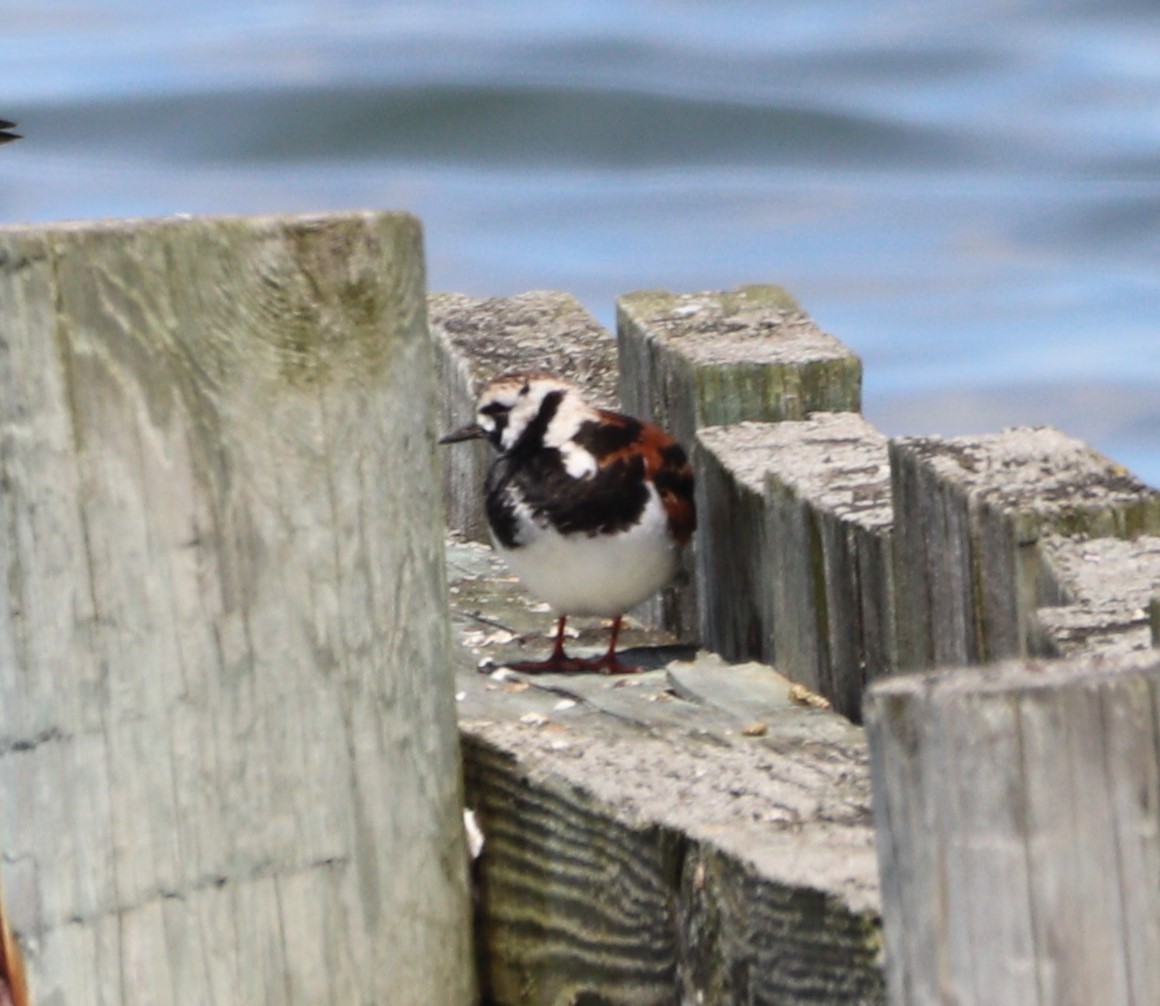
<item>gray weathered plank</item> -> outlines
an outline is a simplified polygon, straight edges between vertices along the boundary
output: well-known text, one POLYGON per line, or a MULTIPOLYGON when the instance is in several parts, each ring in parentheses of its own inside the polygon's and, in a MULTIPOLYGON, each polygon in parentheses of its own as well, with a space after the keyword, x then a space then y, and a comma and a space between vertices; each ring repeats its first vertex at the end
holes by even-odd
MULTIPOLYGON (((769 422, 799 419, 814 411, 859 411, 861 407, 861 360, 841 342, 820 330, 789 293, 777 286, 752 285, 732 291, 679 294, 662 291, 640 291, 620 297, 617 306, 621 401, 626 411, 652 420, 667 428, 691 451, 697 431, 706 426, 726 426, 749 420, 769 422)), ((644 618, 689 638, 700 629, 695 585, 670 589, 641 610, 644 618)))
MULTIPOLYGON (((797 705, 786 680, 767 666, 736 668, 707 653, 626 679, 584 674, 528 677, 476 673, 477 660, 491 656, 485 668, 546 649, 549 616, 537 610, 479 544, 454 542, 449 549, 454 621, 468 652, 459 681, 468 801, 479 817, 486 841, 478 864, 477 938, 483 955, 485 992, 500 1006, 597 1002, 613 1004, 882 1003, 884 996, 865 753, 861 732, 838 715, 797 705)), ((598 653, 602 644, 599 628, 579 619, 580 637, 569 645, 577 653, 598 653)), ((658 638, 633 626, 627 641, 635 646, 658 638)), ((655 667, 648 650, 635 649, 632 657, 655 667)))
POLYGON ((473 999, 460 802, 433 440, 435 387, 426 323, 420 229, 404 214, 347 214, 289 219, 192 219, 0 229, 0 708, 0 846, 11 915, 29 948, 36 1000, 59 1003, 329 1002, 466 1003, 473 999))
MULTIPOLYGON (((566 377, 583 387, 589 400, 599 407, 617 408, 617 367, 615 339, 569 293, 534 291, 509 297, 481 299, 453 293, 432 293, 428 299, 430 328, 435 345, 440 387, 439 422, 445 432, 472 420, 477 396, 488 380, 507 372, 519 370, 543 371, 566 377)), ((446 518, 448 526, 478 541, 490 540, 483 508, 482 485, 493 456, 491 446, 481 441, 441 453, 446 518)))
POLYGON ((1130 540, 1114 538, 1070 538, 1047 534, 1040 539, 1044 604, 1033 614, 1031 644, 1033 651, 1046 656, 1075 656, 1105 652, 1109 655, 1147 649, 1153 645, 1148 606, 1160 577, 1160 537, 1145 534, 1130 540))
POLYGON ((768 436, 775 424, 743 422, 729 427, 706 427, 698 432, 694 448, 694 461, 698 475, 696 489, 699 518, 696 577, 700 590, 700 638, 703 646, 732 660, 755 659, 773 663, 772 591, 776 565, 783 560, 769 538, 766 489, 766 478, 771 462, 768 436))
POLYGON ((895 523, 895 573, 899 660, 901 667, 914 668, 979 662, 1028 653, 1032 614, 1040 606, 1041 568, 1037 543, 1042 534, 1130 537, 1160 531, 1160 494, 1083 443, 1050 428, 1016 428, 992 435, 949 439, 909 437, 890 442, 895 523))
POLYGON ((858 719, 864 684, 895 667, 891 537, 892 515, 887 438, 859 415, 851 413, 816 413, 806 420, 769 424, 745 423, 699 431, 698 444, 703 486, 698 498, 704 518, 698 557, 702 602, 702 635, 705 645, 734 660, 757 656, 775 663, 783 674, 829 699, 840 712, 858 719))
POLYGON ((1033 661, 890 679, 869 689, 866 719, 870 745, 891 1001, 899 1005, 951 1002, 964 1006, 1160 1002, 1160 888, 1150 879, 1160 875, 1160 706, 1160 659, 1153 653, 1107 658, 1091 656, 1052 664, 1033 661))

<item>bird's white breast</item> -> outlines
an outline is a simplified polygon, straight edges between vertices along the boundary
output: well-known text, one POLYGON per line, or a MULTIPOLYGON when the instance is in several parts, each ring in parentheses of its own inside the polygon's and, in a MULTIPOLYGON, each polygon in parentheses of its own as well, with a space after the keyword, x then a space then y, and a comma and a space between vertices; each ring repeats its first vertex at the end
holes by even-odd
POLYGON ((525 506, 516 507, 519 547, 508 549, 496 541, 496 548, 529 591, 561 614, 609 617, 622 614, 645 600, 671 580, 679 566, 679 549, 669 533, 667 517, 655 487, 649 486, 649 500, 638 523, 614 534, 561 534, 552 527, 535 522, 525 506))

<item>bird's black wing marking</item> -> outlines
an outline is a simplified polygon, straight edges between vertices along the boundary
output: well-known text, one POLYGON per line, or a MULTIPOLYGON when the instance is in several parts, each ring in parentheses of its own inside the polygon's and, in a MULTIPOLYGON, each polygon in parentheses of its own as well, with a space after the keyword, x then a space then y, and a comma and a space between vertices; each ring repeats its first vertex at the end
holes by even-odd
POLYGON ((497 459, 489 473, 486 498, 488 518, 497 539, 506 547, 518 547, 516 518, 511 496, 515 495, 527 505, 534 519, 564 534, 585 534, 592 536, 625 530, 638 523, 650 497, 644 478, 644 459, 638 455, 625 455, 587 478, 577 479, 566 472, 560 452, 553 448, 544 448, 525 457, 510 456, 497 459))

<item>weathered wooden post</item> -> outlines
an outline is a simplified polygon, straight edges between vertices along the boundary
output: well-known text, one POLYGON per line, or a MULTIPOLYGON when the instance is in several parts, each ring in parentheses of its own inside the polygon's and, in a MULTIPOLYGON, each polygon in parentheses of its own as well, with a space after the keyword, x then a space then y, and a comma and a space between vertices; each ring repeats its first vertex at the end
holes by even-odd
POLYGON ((468 1003, 474 998, 439 505, 433 452, 435 381, 426 327, 421 236, 417 221, 402 214, 348 214, 296 219, 207 219, 9 228, 0 231, 0 846, 10 916, 26 945, 32 988, 40 1003, 468 1003))
POLYGON ((1160 1002, 1160 658, 1152 653, 1111 659, 1088 657, 1050 664, 1032 661, 891 679, 871 687, 866 704, 891 1002, 896 1006, 941 1003, 969 1006, 1073 1004, 1111 1006, 1160 1002))
POLYGON ((1048 427, 1008 429, 998 434, 960 438, 904 437, 890 442, 894 515, 895 576, 899 667, 913 669, 983 662, 1029 654, 1033 612, 1041 604, 1041 565, 1037 541, 1046 534, 1130 537, 1160 531, 1160 494, 1087 445, 1048 427))
POLYGON ((703 644, 733 660, 757 657, 775 663, 783 674, 828 698, 840 712, 858 719, 864 683, 889 672, 895 667, 891 536, 892 515, 887 438, 856 413, 818 412, 806 420, 703 428, 698 434, 699 505, 709 522, 698 552, 703 644))
MULTIPOLYGON (((749 285, 732 291, 680 294, 656 290, 631 293, 619 298, 617 306, 621 401, 626 412, 655 420, 671 431, 691 453, 700 428, 751 421, 774 422, 803 419, 813 411, 860 411, 862 362, 846 345, 818 328, 788 291, 773 285, 749 285)), ((685 587, 674 586, 643 606, 647 619, 691 639, 700 629, 695 583, 685 587)), ((712 527, 712 514, 701 513, 702 528, 712 527)), ((704 529, 694 540, 694 550, 701 548, 706 535, 704 529)))

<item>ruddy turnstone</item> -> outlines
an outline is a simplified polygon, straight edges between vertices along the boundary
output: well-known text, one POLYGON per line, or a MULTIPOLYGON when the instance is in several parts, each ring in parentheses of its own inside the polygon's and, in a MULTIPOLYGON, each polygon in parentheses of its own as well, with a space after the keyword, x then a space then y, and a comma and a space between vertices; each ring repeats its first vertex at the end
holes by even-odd
POLYGON ((550 605, 558 615, 553 653, 545 660, 512 665, 525 672, 598 670, 609 674, 637 670, 620 662, 615 650, 624 613, 667 584, 679 569, 681 548, 688 542, 696 526, 692 470, 683 448, 661 428, 626 415, 588 405, 577 385, 544 373, 510 373, 493 380, 480 394, 475 421, 441 438, 442 445, 486 437, 498 452, 486 478, 486 512, 495 546, 527 588, 550 605), (567 657, 562 643, 568 615, 612 617, 611 637, 607 653, 593 661, 567 657))

